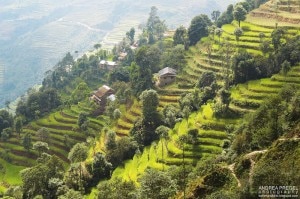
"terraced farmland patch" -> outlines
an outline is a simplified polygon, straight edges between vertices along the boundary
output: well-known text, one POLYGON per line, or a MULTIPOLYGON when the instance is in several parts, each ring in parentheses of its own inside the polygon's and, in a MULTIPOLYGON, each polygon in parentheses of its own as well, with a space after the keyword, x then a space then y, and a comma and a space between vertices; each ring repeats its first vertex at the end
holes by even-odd
POLYGON ((125 111, 127 112, 120 117, 122 118, 119 118, 115 126, 114 131, 116 132, 117 136, 128 136, 130 131, 134 125, 135 121, 141 116, 141 109, 139 103, 140 102, 135 101, 133 105, 131 106, 129 110, 125 111))

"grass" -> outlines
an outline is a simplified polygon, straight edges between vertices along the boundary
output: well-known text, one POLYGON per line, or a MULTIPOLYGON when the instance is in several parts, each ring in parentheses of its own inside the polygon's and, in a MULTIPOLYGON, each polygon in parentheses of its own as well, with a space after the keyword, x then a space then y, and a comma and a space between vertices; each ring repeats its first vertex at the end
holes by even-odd
POLYGON ((0 191, 2 192, 6 190, 8 188, 7 185, 12 185, 12 186, 16 185, 20 185, 22 181, 21 182, 21 177, 19 174, 21 170, 25 169, 25 167, 11 164, 6 161, 2 159, 0 159, 0 164, 5 168, 5 172, 0 172, 0 180, 1 178, 0 187, 0 191))

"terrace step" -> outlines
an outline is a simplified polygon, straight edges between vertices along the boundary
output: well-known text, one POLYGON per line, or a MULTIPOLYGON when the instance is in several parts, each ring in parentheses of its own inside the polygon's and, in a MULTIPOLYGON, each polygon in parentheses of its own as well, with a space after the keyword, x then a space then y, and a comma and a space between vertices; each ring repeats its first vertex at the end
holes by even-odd
POLYGON ((263 101, 264 100, 257 100, 251 99, 253 100, 243 99, 234 99, 230 102, 236 106, 246 109, 249 108, 255 109, 259 107, 263 101))
POLYGON ((248 108, 247 109, 236 106, 234 104, 230 104, 229 106, 229 110, 230 109, 233 111, 238 113, 242 115, 247 114, 251 112, 255 112, 256 109, 252 109, 248 108))

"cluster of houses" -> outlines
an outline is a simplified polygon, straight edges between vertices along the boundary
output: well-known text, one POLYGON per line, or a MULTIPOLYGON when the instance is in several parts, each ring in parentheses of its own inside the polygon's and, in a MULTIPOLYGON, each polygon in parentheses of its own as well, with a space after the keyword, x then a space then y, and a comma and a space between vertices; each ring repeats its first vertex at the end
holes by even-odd
MULTIPOLYGON (((94 101, 102 107, 100 111, 97 113, 99 114, 103 113, 105 111, 105 107, 108 100, 113 101, 115 100, 114 90, 108 86, 107 85, 103 85, 97 90, 93 92, 90 98, 90 100, 94 101)), ((158 77, 156 82, 156 86, 161 87, 168 85, 175 81, 177 72, 175 69, 169 67, 165 67, 158 72, 158 77)), ((113 61, 100 60, 99 66, 101 69, 105 69, 110 71, 118 67, 118 63, 113 61)), ((127 53, 121 53, 119 56, 118 60, 122 60, 126 57, 127 53)))

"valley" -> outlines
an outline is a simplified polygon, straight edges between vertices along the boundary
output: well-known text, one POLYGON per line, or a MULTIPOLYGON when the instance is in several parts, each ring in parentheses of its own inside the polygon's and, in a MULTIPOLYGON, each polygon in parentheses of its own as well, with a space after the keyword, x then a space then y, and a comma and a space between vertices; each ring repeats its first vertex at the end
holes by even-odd
MULTIPOLYGON (((3 107, 5 101, 12 101, 19 96, 23 94, 29 88, 36 84, 40 84, 46 71, 51 70, 54 66, 67 52, 71 52, 74 57, 79 57, 88 51, 93 49, 94 43, 102 43, 103 47, 110 50, 118 42, 122 40, 123 36, 131 27, 135 27, 138 34, 138 26, 145 21, 151 6, 156 5, 160 11, 162 17, 170 28, 174 28, 181 24, 188 25, 190 18, 198 13, 204 13, 211 14, 212 8, 224 11, 225 7, 220 0, 211 1, 205 0, 194 0, 186 2, 181 0, 157 1, 134 1, 130 0, 124 1, 90 1, 88 2, 81 0, 72 1, 68 0, 63 2, 59 1, 42 0, 38 2, 34 1, 23 1, 16 0, 12 1, 2 1, 0 8, 0 57, 1 65, 0 69, 1 73, 0 90, 0 107, 3 107), (169 8, 169 4, 172 4, 172 9, 169 8)), ((232 0, 227 3, 235 2, 232 0)))

